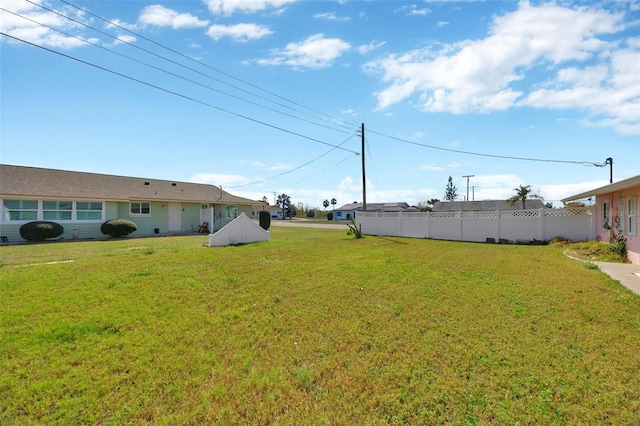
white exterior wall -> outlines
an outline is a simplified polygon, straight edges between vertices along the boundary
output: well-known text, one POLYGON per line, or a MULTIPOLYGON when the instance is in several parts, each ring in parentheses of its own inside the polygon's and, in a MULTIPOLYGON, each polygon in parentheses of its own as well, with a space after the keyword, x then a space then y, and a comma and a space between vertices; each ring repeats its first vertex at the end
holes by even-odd
POLYGON ((486 242, 489 237, 496 241, 505 240, 512 242, 548 241, 556 237, 563 237, 577 242, 596 238, 594 208, 573 208, 571 209, 547 209, 504 211, 441 212, 380 213, 359 212, 355 222, 361 227, 363 233, 371 235, 413 237, 460 241, 486 242))

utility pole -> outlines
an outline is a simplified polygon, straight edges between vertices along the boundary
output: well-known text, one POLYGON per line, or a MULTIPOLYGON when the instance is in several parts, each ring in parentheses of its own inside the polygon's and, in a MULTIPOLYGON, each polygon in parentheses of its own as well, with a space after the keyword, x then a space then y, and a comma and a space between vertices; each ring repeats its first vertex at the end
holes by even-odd
POLYGON ((472 201, 475 201, 475 188, 480 186, 471 186, 472 192, 472 201))
POLYGON ((466 201, 469 201, 469 180, 470 178, 476 176, 474 175, 465 175, 467 176, 462 176, 462 177, 467 179, 467 186, 466 197, 466 201))
POLYGON ((610 157, 606 159, 605 164, 609 164, 610 168, 610 184, 614 183, 613 182, 613 159, 610 157))
POLYGON ((366 184, 365 161, 365 126, 362 122, 360 131, 361 135, 361 140, 362 174, 363 196, 363 211, 367 211, 366 192, 366 184))

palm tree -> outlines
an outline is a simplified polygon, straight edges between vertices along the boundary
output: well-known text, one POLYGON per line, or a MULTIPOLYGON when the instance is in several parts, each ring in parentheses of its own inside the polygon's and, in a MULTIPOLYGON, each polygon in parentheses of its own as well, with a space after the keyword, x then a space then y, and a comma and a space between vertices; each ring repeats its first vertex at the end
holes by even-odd
POLYGON ((284 193, 280 195, 278 195, 276 203, 282 208, 283 216, 283 221, 286 217, 286 213, 290 207, 291 206, 291 202, 290 198, 291 197, 284 193))
POLYGON ((326 212, 326 208, 328 207, 330 203, 329 204, 329 200, 325 199, 323 202, 323 205, 326 212))
POLYGON ((333 205, 333 210, 335 210, 335 205, 337 204, 337 200, 334 198, 332 198, 331 201, 332 207, 333 205))
POLYGON ((532 198, 543 199, 542 197, 536 194, 531 194, 532 189, 530 185, 520 185, 519 188, 514 188, 517 194, 507 200, 510 205, 514 205, 517 201, 522 201, 523 211, 526 207, 526 202, 527 198, 532 198))

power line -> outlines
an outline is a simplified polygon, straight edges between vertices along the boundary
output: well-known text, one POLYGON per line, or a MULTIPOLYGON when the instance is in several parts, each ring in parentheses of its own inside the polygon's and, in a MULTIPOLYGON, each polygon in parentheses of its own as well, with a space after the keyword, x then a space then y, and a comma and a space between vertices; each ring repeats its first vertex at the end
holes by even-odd
MULTIPOLYGON (((356 133, 350 136, 345 140, 335 147, 315 158, 301 165, 280 174, 271 177, 248 183, 234 186, 227 187, 233 189, 252 185, 264 182, 275 179, 282 176, 286 175, 302 168, 314 162, 327 155, 351 139, 356 133)), ((342 162, 347 159, 340 161, 342 162)))
POLYGON ((368 129, 368 132, 401 142, 426 148, 450 152, 461 154, 505 159, 526 161, 545 162, 557 163, 574 164, 586 166, 605 167, 608 163, 608 159, 601 163, 586 161, 557 160, 551 159, 544 159, 512 156, 482 153, 469 151, 459 150, 420 143, 384 134, 383 133, 368 129))
MULTIPOLYGON (((27 17, 0 7, 1 10, 65 35, 76 39, 82 42, 101 49, 156 70, 210 90, 267 110, 318 126, 344 133, 348 131, 338 129, 329 125, 308 120, 249 100, 195 81, 191 79, 166 70, 91 42, 80 37, 65 32, 27 17)), ((274 102, 269 99, 218 79, 187 66, 136 45, 125 40, 122 40, 117 37, 46 7, 35 3, 29 0, 24 0, 54 14, 97 32, 108 37, 178 66, 196 73, 207 78, 270 102, 274 102)), ((296 112, 303 113, 281 103, 275 102, 275 104, 296 112)), ((312 117, 309 113, 304 115, 312 117)))
POLYGON ((61 56, 112 74, 175 96, 182 98, 219 111, 227 113, 246 120, 296 136, 315 142, 329 146, 359 155, 359 153, 318 139, 285 129, 281 127, 234 112, 203 101, 194 98, 139 79, 75 57, 54 50, 25 40, 0 31, 0 34, 7 37, 61 56))
MULTIPOLYGON (((112 26, 120 29, 180 56, 199 65, 207 68, 248 86, 295 105, 306 109, 324 117, 330 118, 332 122, 336 121, 344 123, 342 119, 328 115, 292 100, 260 87, 245 80, 241 79, 219 69, 197 60, 176 50, 138 33, 80 7, 73 4, 65 0, 60 1, 80 11, 96 18, 112 26)), ((284 107, 294 109, 285 105, 268 99, 254 93, 222 81, 215 79, 215 80, 251 94, 284 107)), ((344 128, 351 128, 346 125, 338 125, 344 128)), ((169 61, 174 62, 159 55, 156 55, 169 61)), ((191 68, 186 67, 191 70, 197 72, 191 68)), ((25 0, 33 4, 30 0, 25 0)))

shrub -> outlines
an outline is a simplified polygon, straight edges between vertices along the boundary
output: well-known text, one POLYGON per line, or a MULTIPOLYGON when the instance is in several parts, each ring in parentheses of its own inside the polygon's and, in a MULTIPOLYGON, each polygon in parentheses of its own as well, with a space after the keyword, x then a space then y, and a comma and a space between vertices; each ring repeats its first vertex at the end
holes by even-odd
POLYGON ((618 255, 622 257, 627 257, 627 249, 626 244, 627 240, 622 233, 615 234, 615 232, 610 242, 609 249, 611 253, 618 255))
POLYGON ((357 239, 363 238, 363 235, 361 229, 361 225, 356 224, 354 219, 352 217, 349 224, 348 222, 347 225, 349 228, 348 234, 353 235, 357 239))
POLYGON ((22 225, 19 230, 21 237, 26 240, 31 242, 44 241, 51 238, 56 238, 63 234, 64 230, 63 226, 57 223, 46 221, 34 221, 22 225))
POLYGON ((268 230, 270 226, 271 214, 267 211, 260 211, 259 214, 259 224, 263 229, 268 230))
POLYGON ((332 221, 333 220, 333 216, 334 216, 332 212, 328 212, 330 213, 327 213, 327 219, 328 221, 332 221))
POLYGON ((137 230, 137 225, 133 222, 128 220, 120 219, 114 219, 106 221, 102 224, 100 229, 103 234, 108 235, 114 237, 124 237, 137 230))

